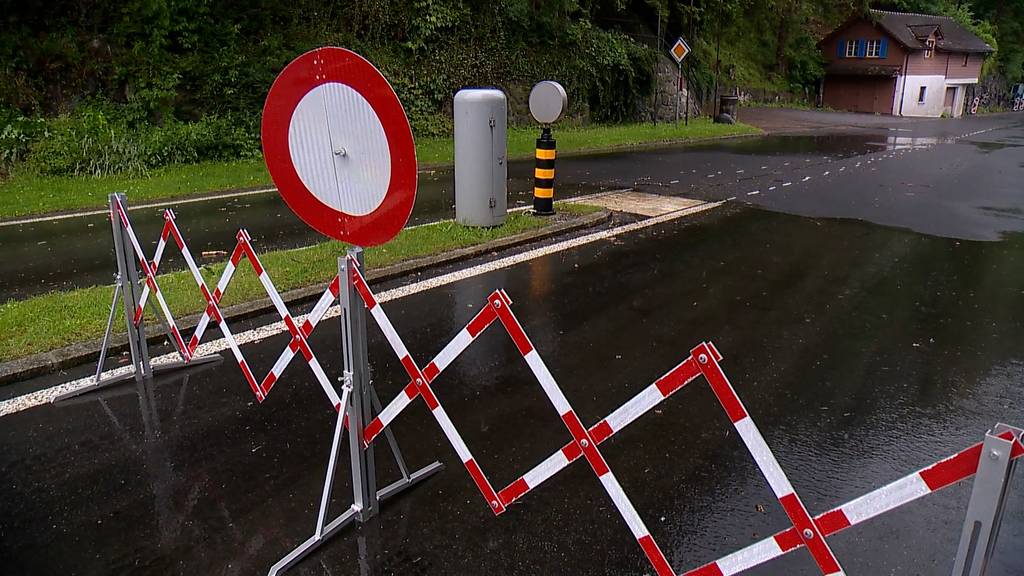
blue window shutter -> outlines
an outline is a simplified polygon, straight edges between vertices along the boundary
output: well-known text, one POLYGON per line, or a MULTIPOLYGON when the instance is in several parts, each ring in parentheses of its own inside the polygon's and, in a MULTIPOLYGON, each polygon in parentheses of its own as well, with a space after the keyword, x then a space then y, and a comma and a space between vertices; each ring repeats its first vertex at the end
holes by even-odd
POLYGON ((880 42, 880 49, 879 54, 880 58, 887 58, 887 52, 888 42, 887 38, 882 38, 880 42))
POLYGON ((846 45, 847 41, 846 39, 840 38, 838 43, 837 52, 837 58, 845 58, 846 45))
POLYGON ((866 41, 863 39, 859 39, 857 42, 857 52, 856 50, 857 57, 861 58, 865 57, 866 53, 866 41))

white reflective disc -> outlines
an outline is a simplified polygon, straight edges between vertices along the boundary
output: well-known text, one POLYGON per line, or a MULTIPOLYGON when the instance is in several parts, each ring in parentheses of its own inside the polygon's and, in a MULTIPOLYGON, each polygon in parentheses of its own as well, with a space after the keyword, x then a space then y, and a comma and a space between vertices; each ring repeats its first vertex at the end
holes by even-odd
POLYGON ((341 83, 329 82, 315 87, 301 99, 290 119, 288 135, 289 152, 298 176, 311 193, 328 206, 350 215, 359 216, 371 213, 383 202, 390 183, 391 163, 387 138, 379 119, 366 99, 351 87, 341 83))

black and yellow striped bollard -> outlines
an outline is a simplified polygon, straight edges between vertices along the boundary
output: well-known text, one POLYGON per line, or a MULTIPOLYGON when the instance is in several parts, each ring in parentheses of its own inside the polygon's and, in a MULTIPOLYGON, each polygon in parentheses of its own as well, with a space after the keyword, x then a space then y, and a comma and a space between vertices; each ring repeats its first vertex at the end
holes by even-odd
POLYGON ((533 212, 538 215, 553 215, 554 178, 555 174, 556 141, 551 135, 550 127, 544 127, 541 136, 536 141, 535 170, 533 212))

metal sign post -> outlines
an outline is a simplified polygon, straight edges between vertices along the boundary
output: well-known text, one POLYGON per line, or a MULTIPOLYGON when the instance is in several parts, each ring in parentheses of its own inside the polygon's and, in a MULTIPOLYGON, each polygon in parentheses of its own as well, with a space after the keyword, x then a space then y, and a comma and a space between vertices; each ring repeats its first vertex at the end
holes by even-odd
POLYGON ((563 115, 567 107, 567 93, 559 83, 552 81, 540 81, 532 88, 529 98, 530 111, 535 120, 542 125, 542 132, 536 143, 533 214, 546 216, 554 214, 553 203, 555 175, 556 140, 552 137, 550 126, 563 115))
MULTIPOLYGON (((677 64, 676 94, 675 97, 675 123, 678 124, 679 116, 679 108, 680 92, 682 89, 682 63, 691 50, 689 46, 682 37, 678 37, 670 50, 670 54, 677 64)), ((688 88, 687 86, 686 123, 688 126, 688 113, 689 101, 688 88)))
POLYGON ((339 294, 341 312, 340 317, 344 378, 355 392, 350 397, 349 427, 353 432, 349 438, 354 505, 358 510, 358 518, 362 523, 373 516, 378 508, 374 454, 372 444, 364 445, 359 431, 363 430, 365 424, 372 416, 370 412, 370 393, 367 351, 365 310, 361 304, 352 281, 351 261, 363 262, 362 249, 354 249, 345 257, 338 258, 338 274, 342 282, 339 294))
POLYGON ((1023 430, 999 423, 986 436, 982 446, 981 453, 952 574, 954 576, 984 576, 993 553, 1004 509, 1008 487, 1013 475, 1016 462, 1010 459, 1015 440, 1021 438, 1023 430), (1006 432, 1013 433, 1011 438, 1004 438, 1006 432))
POLYGON ((275 576, 293 566, 315 550, 331 536, 352 522, 366 523, 377 514, 382 501, 399 493, 443 469, 443 465, 436 461, 410 474, 391 429, 383 430, 402 477, 385 488, 378 490, 373 444, 364 440, 365 423, 374 419, 374 411, 381 412, 382 408, 369 377, 366 332, 366 308, 356 288, 355 277, 359 274, 355 267, 363 265, 362 248, 351 248, 346 256, 338 259, 340 285, 338 295, 341 311, 339 316, 342 341, 343 366, 341 407, 338 412, 314 534, 271 567, 268 576, 275 576), (351 506, 328 523, 327 516, 341 444, 342 431, 346 426, 348 430, 353 493, 351 506))

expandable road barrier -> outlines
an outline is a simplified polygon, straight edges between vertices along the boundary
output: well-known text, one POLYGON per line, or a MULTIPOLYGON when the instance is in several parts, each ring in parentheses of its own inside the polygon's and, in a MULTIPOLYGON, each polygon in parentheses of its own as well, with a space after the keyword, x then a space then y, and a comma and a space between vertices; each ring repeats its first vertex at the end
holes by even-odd
POLYGON ((208 307, 201 316, 189 345, 193 349, 200 341, 211 319, 219 324, 240 369, 258 400, 262 402, 278 380, 285 369, 298 352, 303 356, 334 409, 340 413, 343 403, 311 349, 307 340, 315 326, 322 318, 338 295, 338 277, 334 278, 301 327, 297 325, 252 246, 251 238, 246 230, 242 229, 236 235, 237 243, 212 294, 210 293, 190 258, 189 265, 208 303, 208 307), (217 306, 223 297, 243 257, 249 262, 292 338, 277 360, 262 380, 257 381, 249 365, 234 340, 217 306))
POLYGON ((173 212, 165 212, 165 224, 154 260, 148 260, 132 227, 127 211, 126 200, 123 194, 110 194, 108 198, 109 214, 112 230, 118 271, 115 277, 115 287, 93 383, 89 385, 55 397, 54 402, 83 394, 131 378, 141 382, 143 378, 152 377, 154 373, 223 359, 219 355, 194 357, 194 348, 189 349, 185 343, 157 282, 156 274, 168 235, 174 234, 177 244, 194 269, 194 263, 174 223, 173 212), (159 306, 153 313, 163 326, 181 361, 151 366, 143 314, 150 293, 154 294, 159 306), (101 379, 108 350, 119 299, 123 302, 123 313, 133 370, 121 376, 101 379), (136 263, 143 271, 144 275, 141 284, 136 263))
MULTIPOLYGON (((501 289, 491 294, 485 307, 421 370, 370 289, 355 260, 349 257, 346 264, 354 290, 375 320, 410 380, 403 390, 364 427, 352 426, 351 435, 360 439, 359 448, 366 450, 417 397, 422 398, 485 500, 496 516, 504 513, 511 504, 581 457, 586 459, 659 576, 675 573, 598 449, 600 444, 697 378, 705 378, 793 525, 775 536, 684 574, 704 576, 734 574, 805 546, 822 574, 844 574, 825 537, 975 474, 982 445, 975 446, 829 512, 811 518, 718 362, 723 358, 713 344, 703 343, 691 350, 689 357, 592 427, 585 428, 512 311, 510 297, 501 289), (432 386, 438 376, 496 320, 504 327, 573 439, 537 466, 501 490, 496 491, 448 415, 432 386)), ((995 488, 977 485, 970 509, 986 509, 976 515, 985 522, 966 522, 956 566, 964 568, 955 576, 979 575, 991 553, 1010 473, 1009 463, 1024 454, 1020 430, 1002 427, 989 439, 1009 443, 1002 449, 1004 469, 991 475, 1003 478, 995 488), (998 494, 998 502, 992 503, 991 492, 998 494), (986 503, 975 506, 975 496, 986 503), (979 538, 979 525, 983 526, 984 537, 979 538)), ((272 568, 271 575, 294 564, 322 540, 313 537, 272 568)), ((344 515, 330 525, 333 532, 346 520, 344 515)), ((330 478, 337 449, 336 439, 328 474, 330 478)), ((361 510, 355 505, 346 513, 349 518, 361 510)), ((346 371, 346 384, 352 382, 346 371)))
MULTIPOLYGON (((821 514, 814 518, 814 522, 820 529, 823 536, 827 537, 971 477, 991 462, 1002 460, 1006 482, 1011 478, 1012 468, 1006 465, 1024 456, 1023 430, 999 424, 988 434, 985 442, 975 444, 904 477, 821 514)), ((804 545, 795 528, 790 528, 699 568, 686 572, 684 576, 726 576, 733 575, 786 554, 804 545)), ((966 575, 964 561, 968 556, 974 556, 981 563, 983 555, 977 553, 977 548, 966 550, 963 537, 956 561, 959 569, 954 568, 954 576, 966 575)), ((978 498, 995 497, 1002 500, 1005 495, 1005 482, 997 486, 983 486, 978 498)), ((994 532, 992 520, 997 528, 1002 504, 988 519, 989 533, 994 532)), ((967 522, 964 533, 968 540, 976 539, 973 522, 967 522)), ((991 534, 986 546, 990 555, 995 534, 991 534)), ((970 575, 983 573, 971 569, 970 575)), ((971 506, 975 506, 975 497, 973 493, 971 506)), ((970 507, 967 520, 971 520, 970 507)))
POLYGON ((720 354, 707 342, 694 349, 689 358, 589 430, 583 425, 511 309, 511 299, 500 289, 488 297, 488 303, 424 370, 420 370, 358 271, 356 275, 357 289, 412 382, 364 430, 364 442, 369 442, 418 396, 422 397, 456 451, 477 487, 496 515, 505 511, 507 506, 581 456, 586 459, 658 575, 675 575, 673 570, 598 449, 598 445, 699 375, 704 375, 757 463, 823 574, 843 574, 842 569, 719 366, 720 354), (570 433, 573 441, 497 494, 441 405, 430 383, 496 319, 500 321, 570 433))
POLYGON ((173 367, 221 358, 194 356, 211 320, 217 323, 256 398, 262 402, 295 356, 301 353, 337 414, 331 453, 314 534, 271 568, 271 576, 295 564, 348 523, 372 518, 382 501, 442 469, 436 462, 410 474, 389 426, 416 398, 421 396, 493 513, 500 516, 510 505, 581 457, 588 463, 659 576, 675 573, 597 447, 697 378, 703 375, 789 518, 793 527, 684 574, 696 576, 732 575, 805 546, 822 574, 844 574, 825 538, 977 474, 954 567, 954 576, 982 576, 992 554, 1015 462, 1024 455, 1023 430, 998 424, 982 442, 812 519, 718 362, 723 358, 713 344, 702 343, 690 351, 690 356, 593 426, 585 428, 513 312, 510 298, 502 289, 491 293, 484 308, 421 370, 377 300, 361 272, 361 250, 353 249, 339 261, 339 272, 300 325, 295 321, 258 257, 244 228, 237 233, 236 245, 213 293, 208 289, 170 210, 164 212, 164 227, 152 260, 147 260, 129 220, 123 195, 109 196, 119 274, 95 384, 74 394, 97 388, 119 294, 122 294, 136 379, 152 375, 145 343, 142 315, 151 293, 159 304, 158 315, 182 360, 173 367), (503 326, 573 439, 545 460, 501 490, 495 489, 441 404, 432 386, 437 377, 495 321, 503 326), (248 260, 292 337, 266 376, 257 382, 218 306, 243 258, 248 260), (173 239, 207 304, 192 337, 185 343, 155 278, 169 238, 173 239), (368 378, 365 336, 365 310, 370 312, 411 381, 386 407, 382 406, 368 378), (308 339, 336 300, 341 305, 344 370, 340 397, 311 350, 308 339), (353 503, 339 517, 326 521, 342 430, 348 428, 353 481, 353 503), (377 491, 372 445, 381 433, 386 434, 402 478, 377 491), (139 282, 136 261, 144 274, 143 284, 139 282), (378 413, 371 421, 371 405, 378 413))

